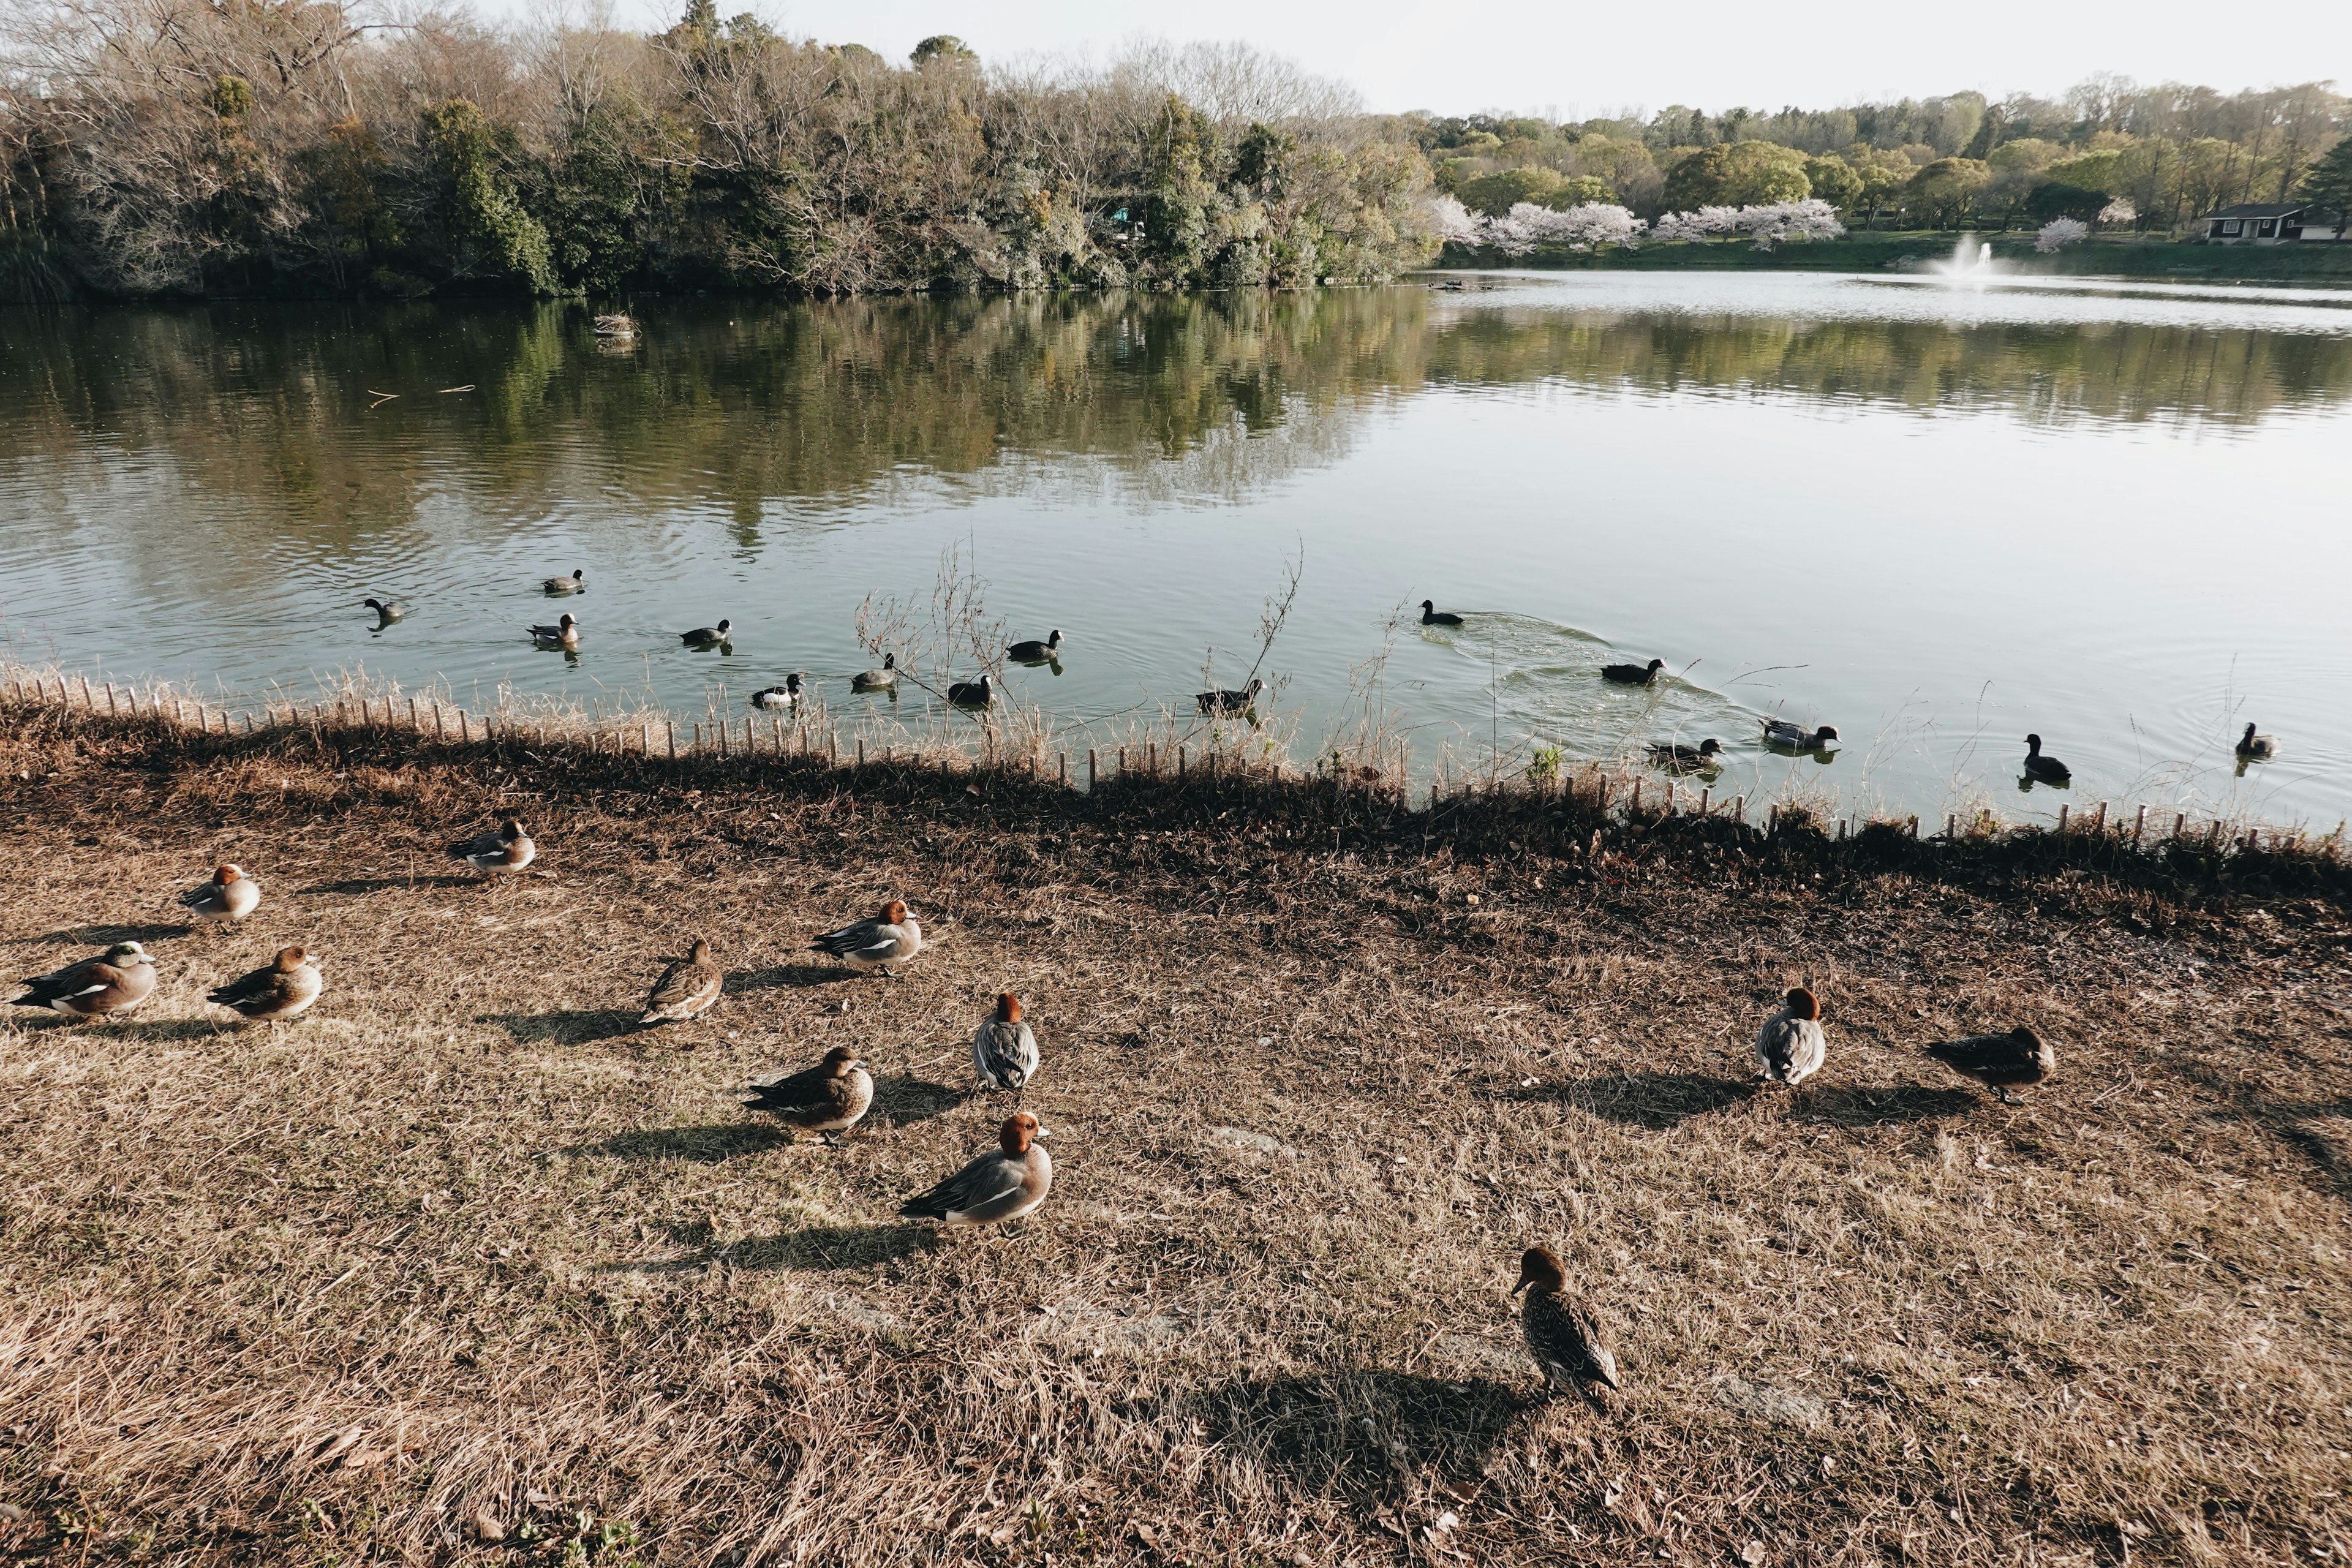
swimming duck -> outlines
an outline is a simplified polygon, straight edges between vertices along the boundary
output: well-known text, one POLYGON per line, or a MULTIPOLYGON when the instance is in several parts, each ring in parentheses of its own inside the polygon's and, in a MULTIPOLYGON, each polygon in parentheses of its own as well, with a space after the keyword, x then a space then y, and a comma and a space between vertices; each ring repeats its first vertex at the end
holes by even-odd
POLYGON ((1677 743, 1655 743, 1648 749, 1653 764, 1672 772, 1695 772, 1719 766, 1720 743, 1713 739, 1706 739, 1696 748, 1677 743))
POLYGON ((1016 1218, 1035 1209, 1046 1197, 1054 1176, 1051 1157, 1036 1142, 1051 1135, 1030 1112, 1018 1111, 1002 1125, 999 1149, 982 1155, 927 1193, 907 1202, 899 1212, 908 1218, 929 1220, 947 1226, 980 1226, 1016 1218))
POLYGON ((565 612, 555 625, 534 625, 530 629, 534 641, 543 646, 551 645, 570 647, 577 647, 579 639, 579 627, 573 616, 565 612))
POLYGON ((1196 693, 1196 700, 1200 711, 1205 714, 1244 711, 1252 708, 1265 683, 1260 679, 1253 678, 1246 688, 1239 690, 1226 689, 1196 693))
POLYGON ((2237 755, 2242 758, 2258 759, 2270 759, 2277 757, 2282 750, 2276 736, 2257 733, 2255 724, 2249 722, 2235 749, 2237 755))
POLYGON ((988 707, 992 700, 992 676, 984 671, 976 682, 958 682, 950 684, 948 690, 949 700, 955 705, 969 707, 988 707))
POLYGON ((517 818, 507 818, 498 829, 446 847, 448 857, 466 862, 485 874, 520 872, 535 859, 536 847, 517 818))
POLYGON ((898 969, 911 962, 921 950, 922 937, 919 923, 909 915, 905 902, 894 899, 881 907, 876 917, 854 922, 821 935, 811 943, 811 949, 843 958, 854 971, 861 973, 877 970, 886 976, 897 978, 898 969))
POLYGON ((2028 1028, 2020 1026, 2005 1034, 1971 1036, 1927 1046, 1925 1053, 1959 1073, 1992 1087, 2002 1102, 2014 1105, 2020 1103, 2010 1091, 2010 1085, 2041 1083, 2055 1070, 2053 1048, 2028 1028))
POLYGON ((567 595, 578 592, 584 588, 584 575, 582 570, 577 569, 568 577, 550 577, 542 581, 543 591, 550 595, 567 595))
POLYGON ((380 623, 387 624, 401 619, 407 612, 407 605, 400 600, 382 601, 372 597, 362 600, 362 605, 375 612, 380 623))
POLYGON ((870 1107, 874 1092, 871 1077, 854 1051, 845 1046, 833 1047, 817 1067, 751 1080, 738 1100, 745 1109, 772 1115, 793 1131, 821 1133, 829 1144, 861 1120, 870 1107))
POLYGON ((1458 614, 1436 611, 1433 600, 1424 599, 1422 603, 1423 614, 1420 623, 1425 626, 1458 626, 1465 624, 1464 617, 1458 614))
POLYGON ((259 901, 259 888, 234 864, 220 865, 211 880, 179 895, 179 902, 191 910, 198 921, 241 921, 251 913, 259 901))
POLYGON ((1801 725, 1781 720, 1764 721, 1764 740, 1769 745, 1790 750, 1808 751, 1823 749, 1829 742, 1839 741, 1839 733, 1832 726, 1823 725, 1809 732, 1801 725))
POLYGON ((2048 784, 2065 784, 2071 781, 2071 770, 2063 763, 2041 752, 2042 741, 2038 734, 2029 734, 2026 738, 2029 750, 2023 763, 2023 771, 2030 777, 2048 784))
POLYGON ((16 1005, 47 1008, 69 1017, 89 1018, 126 1012, 139 1005, 152 992, 156 978, 152 963, 138 942, 124 942, 110 947, 102 955, 79 961, 49 974, 25 979, 26 994, 14 999, 16 1005))
POLYGON ((1006 650, 1008 657, 1017 662, 1034 664, 1048 662, 1056 658, 1063 641, 1063 634, 1055 628, 1045 641, 1024 640, 1010 645, 1006 650))
POLYGON ((632 317, 625 313, 599 314, 593 318, 593 331, 598 336, 612 337, 630 337, 635 335, 636 327, 632 317))
POLYGON ((1521 1316, 1523 1339, 1550 1393, 1576 1390, 1599 1405, 1594 1385, 1621 1388, 1616 1360, 1603 1342, 1598 1320, 1565 1297, 1566 1275, 1561 1259, 1549 1247, 1538 1246, 1524 1252, 1519 1279, 1512 1291, 1528 1290, 1521 1316))
POLYGON ((1015 994, 1001 994, 992 1015, 982 1023, 972 1039, 972 1059, 977 1075, 985 1089, 1003 1088, 1021 1092, 1034 1077, 1039 1064, 1038 1046, 1029 1024, 1024 1020, 1022 1005, 1015 994))
POLYGON ((722 617, 714 626, 700 626, 680 634, 683 643, 691 647, 705 647, 728 643, 731 622, 722 617))
POLYGON ((1783 1008, 1768 1019, 1757 1037, 1754 1047, 1761 1079, 1793 1088, 1818 1070, 1825 1060, 1826 1046, 1819 1001, 1810 990, 1800 986, 1788 992, 1783 1008))
POLYGON ((1601 672, 1604 679, 1614 683, 1640 686, 1650 685, 1664 665, 1663 658, 1652 658, 1646 666, 1624 663, 1603 666, 1601 672))
POLYGON ((853 691, 866 691, 894 688, 897 679, 895 666, 895 653, 886 654, 883 665, 878 668, 867 669, 853 677, 851 683, 853 691))
POLYGON ((724 973, 711 963, 709 942, 698 937, 692 943, 688 959, 671 963, 653 987, 638 1023, 642 1026, 690 1020, 706 1011, 719 999, 724 984, 724 973))
POLYGON ((787 675, 782 685, 764 689, 753 693, 750 700, 751 706, 756 710, 775 710, 790 709, 799 702, 803 689, 803 675, 796 672, 787 675))
POLYGON ((307 1010, 323 992, 323 979, 303 949, 296 945, 280 951, 272 963, 208 993, 207 1000, 236 1012, 249 1020, 275 1022, 289 1020, 307 1010))

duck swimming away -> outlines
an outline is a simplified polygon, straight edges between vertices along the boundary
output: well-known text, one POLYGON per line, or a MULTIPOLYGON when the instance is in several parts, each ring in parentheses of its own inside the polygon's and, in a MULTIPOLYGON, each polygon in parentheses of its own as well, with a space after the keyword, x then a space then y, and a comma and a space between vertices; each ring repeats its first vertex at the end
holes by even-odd
POLYGON ((2029 734, 2026 738, 2029 750, 2023 763, 2023 771, 2031 778, 2049 784, 2062 784, 2071 782, 2071 770, 2062 762, 2042 752, 2042 738, 2037 734, 2029 734))
POLYGON ((1017 642, 1008 647, 1006 655, 1016 662, 1034 664, 1048 662, 1057 658, 1064 638, 1060 630, 1054 629, 1048 638, 1042 641, 1033 639, 1017 642))
POLYGON ((1465 624, 1465 618, 1460 615, 1449 612, 1439 612, 1435 610, 1433 601, 1425 599, 1422 603, 1423 614, 1420 624, 1426 626, 1459 626, 1465 624))
POLYGON ((1696 748, 1677 743, 1657 743, 1650 746, 1650 756, 1654 764, 1671 772, 1695 772, 1719 766, 1720 743, 1713 739, 1706 739, 1696 748))
POLYGON ((1663 658, 1652 658, 1646 666, 1631 664, 1612 664, 1602 667, 1601 673, 1603 679, 1613 683, 1640 686, 1650 685, 1664 666, 1663 658))

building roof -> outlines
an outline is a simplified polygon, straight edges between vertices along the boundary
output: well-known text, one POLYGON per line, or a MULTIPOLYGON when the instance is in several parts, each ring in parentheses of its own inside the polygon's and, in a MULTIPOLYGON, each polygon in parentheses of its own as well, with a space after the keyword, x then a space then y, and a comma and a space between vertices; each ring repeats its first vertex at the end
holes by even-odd
POLYGON ((2228 206, 2206 215, 2207 218, 2251 218, 2281 217, 2301 213, 2308 204, 2295 203, 2275 203, 2272 204, 2242 204, 2228 206))

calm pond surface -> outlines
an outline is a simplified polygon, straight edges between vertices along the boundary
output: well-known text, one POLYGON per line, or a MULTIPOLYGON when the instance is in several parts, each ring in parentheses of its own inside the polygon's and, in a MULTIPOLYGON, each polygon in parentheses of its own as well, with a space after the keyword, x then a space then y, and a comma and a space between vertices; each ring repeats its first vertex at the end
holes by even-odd
POLYGON ((0 313, 0 653, 122 680, 164 677, 247 698, 357 669, 484 706, 502 683, 612 710, 646 701, 697 719, 797 669, 816 678, 836 722, 855 721, 860 603, 894 595, 927 615, 943 552, 957 550, 1013 637, 1066 636, 1061 669, 1010 668, 1014 691, 1054 715, 1072 750, 1248 672, 1264 600, 1303 552, 1297 605, 1266 663, 1300 761, 1367 711, 1392 711, 1416 767, 1557 744, 1572 759, 1620 756, 1650 741, 1724 742, 1718 795, 1830 791, 1847 807, 2053 815, 2059 800, 2226 810, 2328 829, 2351 810, 2352 293, 2135 286, 1953 287, 1911 279, 1609 272, 1307 294, 851 301, 646 299, 634 347, 600 345, 583 305, 257 305, 0 313), (1765 716, 1836 725, 1846 742, 1832 760, 1788 759, 1759 747, 1765 716), (2075 769, 2071 792, 2021 791, 2018 764, 2030 729, 2075 769), (569 608, 585 627, 576 658, 533 649, 523 628, 569 608), (1661 657, 1673 678, 1644 692, 1605 686, 1600 664, 1661 657), (2249 720, 2284 739, 2284 759, 2238 770, 2230 746, 2249 720), (1426 596, 1469 617, 1455 630, 1389 623, 1426 596), (730 617, 728 650, 687 652, 678 631, 730 617), (407 618, 378 630, 364 595, 405 599, 407 618), (556 602, 538 582, 578 568, 587 592, 556 602))

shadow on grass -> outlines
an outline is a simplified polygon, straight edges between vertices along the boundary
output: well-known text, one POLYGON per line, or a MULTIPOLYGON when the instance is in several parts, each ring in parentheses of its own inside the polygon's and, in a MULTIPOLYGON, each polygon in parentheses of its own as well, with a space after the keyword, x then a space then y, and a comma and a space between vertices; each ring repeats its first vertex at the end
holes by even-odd
POLYGON ((1811 1084, 1800 1087, 1789 1096, 1789 1119, 1804 1123, 1853 1127, 1899 1124, 1967 1113, 1990 1099, 1969 1089, 1894 1085, 1878 1087, 1811 1084))
POLYGON ((929 1227, 906 1223, 860 1226, 816 1226, 771 1237, 747 1238, 724 1247, 709 1247, 681 1258, 601 1265, 593 1272, 654 1274, 686 1272, 722 1262, 736 1268, 762 1271, 789 1269, 828 1270, 856 1268, 889 1261, 930 1249, 934 1243, 929 1227))
POLYGON ((230 1032, 230 1026, 247 1022, 227 1012, 212 1018, 138 1020, 134 1018, 89 1020, 71 1018, 49 1009, 26 1007, 20 1013, 7 1014, 6 1021, 22 1026, 43 1022, 53 1027, 76 1029, 92 1039, 119 1038, 148 1044, 205 1039, 230 1032))
POLYGON ((839 982, 869 978, 839 964, 788 963, 767 969, 728 975, 725 986, 726 994, 736 994, 773 988, 809 988, 839 982))
POLYGON ((483 1015, 473 1021, 504 1028, 518 1044, 591 1044, 640 1033, 637 1012, 614 1009, 581 1009, 532 1014, 483 1015))
POLYGON ((877 1116, 897 1126, 932 1118, 963 1104, 969 1097, 966 1091, 933 1082, 914 1079, 910 1074, 894 1079, 877 1078, 869 1118, 877 1116))
POLYGON ((1756 1083, 1693 1073, 1647 1073, 1613 1075, 1538 1085, 1521 1091, 1525 1097, 1561 1100, 1606 1121, 1656 1131, 1668 1131, 1693 1118, 1722 1112, 1752 1100, 1758 1092, 1756 1083))
POLYGON ((401 889, 419 889, 483 887, 490 885, 484 878, 473 875, 436 874, 429 875, 362 878, 313 885, 296 890, 304 895, 323 894, 347 896, 359 896, 401 889))
POLYGON ((759 1153, 789 1145, 794 1140, 785 1130, 761 1122, 744 1121, 661 1129, 646 1129, 622 1133, 602 1141, 565 1147, 561 1152, 572 1156, 604 1156, 640 1161, 676 1160, 714 1164, 738 1156, 759 1153))
POLYGON ((1315 1375, 1266 1379, 1236 1379, 1175 1397, 1186 1415, 1202 1423, 1220 1444, 1317 1489, 1385 1490, 1402 1480, 1426 1477, 1477 1484, 1491 1451, 1514 1419, 1544 1402, 1539 1396, 1485 1379, 1450 1380, 1370 1369, 1347 1369, 1315 1375))
POLYGON ((35 936, 14 939, 12 945, 34 945, 68 943, 102 947, 124 942, 148 942, 179 939, 194 934, 197 927, 189 923, 137 923, 133 924, 96 924, 66 928, 35 936))

